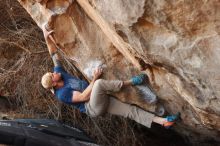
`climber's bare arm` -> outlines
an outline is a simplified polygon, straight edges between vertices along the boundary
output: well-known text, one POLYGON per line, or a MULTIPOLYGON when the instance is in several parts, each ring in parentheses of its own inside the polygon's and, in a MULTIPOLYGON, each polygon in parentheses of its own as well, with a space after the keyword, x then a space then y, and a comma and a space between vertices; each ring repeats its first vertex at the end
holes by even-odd
POLYGON ((80 102, 84 102, 89 101, 91 92, 92 92, 92 89, 95 82, 101 75, 103 70, 101 69, 103 68, 97 68, 93 73, 93 78, 88 87, 82 92, 77 91, 73 91, 72 102, 75 103, 80 102))
POLYGON ((57 48, 52 35, 53 35, 54 31, 53 30, 49 30, 45 27, 48 25, 44 25, 42 28, 42 29, 46 43, 50 54, 52 55, 53 52, 54 54, 57 50, 57 48))
POLYGON ((47 40, 45 37, 48 49, 53 61, 55 67, 56 66, 61 66, 61 65, 58 53, 57 52, 57 48, 48 36, 47 40))
POLYGON ((92 92, 92 90, 95 80, 92 80, 92 82, 90 82, 89 86, 82 92, 77 91, 73 91, 72 102, 75 103, 84 102, 89 101, 91 92, 92 92))
POLYGON ((57 47, 56 46, 50 38, 51 37, 46 37, 48 38, 45 38, 46 43, 48 48, 48 50, 50 54, 51 55, 52 55, 57 52, 57 47))
POLYGON ((43 32, 44 36, 48 49, 49 52, 52 58, 54 65, 55 66, 61 66, 60 59, 59 61, 59 56, 57 52, 57 47, 54 40, 52 35, 53 31, 48 31, 44 26, 43 28, 43 32))

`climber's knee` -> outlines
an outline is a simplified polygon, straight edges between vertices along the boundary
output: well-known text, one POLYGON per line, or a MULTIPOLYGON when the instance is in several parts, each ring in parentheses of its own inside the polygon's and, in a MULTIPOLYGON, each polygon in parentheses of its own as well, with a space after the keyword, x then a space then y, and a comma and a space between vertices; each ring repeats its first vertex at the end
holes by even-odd
POLYGON ((95 89, 100 88, 101 88, 104 81, 103 79, 100 79, 96 80, 93 86, 93 88, 97 88, 95 89))

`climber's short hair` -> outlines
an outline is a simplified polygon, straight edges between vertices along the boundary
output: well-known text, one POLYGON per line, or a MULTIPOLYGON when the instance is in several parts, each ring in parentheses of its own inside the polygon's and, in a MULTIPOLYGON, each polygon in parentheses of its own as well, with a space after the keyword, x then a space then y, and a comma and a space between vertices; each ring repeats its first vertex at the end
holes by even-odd
POLYGON ((41 82, 42 86, 46 89, 52 89, 53 87, 52 73, 50 72, 48 72, 42 76, 41 82))

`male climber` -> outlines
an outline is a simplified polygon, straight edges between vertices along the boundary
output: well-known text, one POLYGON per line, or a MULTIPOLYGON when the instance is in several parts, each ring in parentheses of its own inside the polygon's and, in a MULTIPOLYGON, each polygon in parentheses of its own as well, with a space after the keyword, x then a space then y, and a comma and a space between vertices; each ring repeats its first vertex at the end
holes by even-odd
POLYGON ((152 122, 157 123, 167 128, 173 125, 180 115, 174 115, 168 116, 165 118, 159 117, 140 108, 136 106, 124 103, 111 96, 106 93, 109 91, 114 92, 118 92, 122 88, 126 88, 126 86, 133 86, 142 84, 145 78, 144 74, 137 75, 126 81, 116 80, 109 80, 99 79, 102 73, 102 69, 98 68, 94 71, 92 80, 89 84, 87 81, 79 79, 78 78, 67 73, 63 68, 59 59, 57 51, 57 47, 52 36, 53 31, 49 31, 44 26, 43 31, 44 35, 48 49, 53 61, 54 65, 54 72, 48 72, 43 75, 41 82, 43 87, 47 89, 54 89, 55 96, 64 103, 72 105, 80 111, 92 117, 99 116, 108 113, 125 117, 129 118, 147 127, 151 127, 152 122))

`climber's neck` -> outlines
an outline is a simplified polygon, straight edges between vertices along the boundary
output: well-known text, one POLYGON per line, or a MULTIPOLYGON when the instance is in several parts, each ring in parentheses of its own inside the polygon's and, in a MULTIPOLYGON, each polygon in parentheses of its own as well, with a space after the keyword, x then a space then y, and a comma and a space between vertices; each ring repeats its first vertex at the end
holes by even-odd
POLYGON ((63 87, 64 85, 64 81, 62 80, 58 81, 60 82, 56 82, 55 90, 56 89, 58 89, 63 87))

